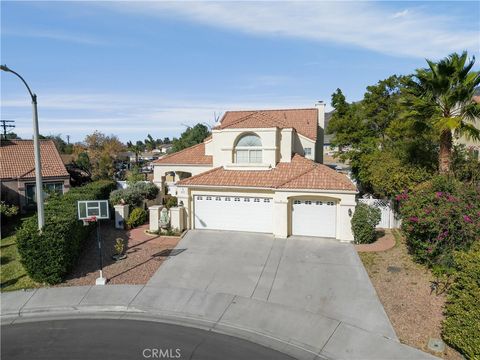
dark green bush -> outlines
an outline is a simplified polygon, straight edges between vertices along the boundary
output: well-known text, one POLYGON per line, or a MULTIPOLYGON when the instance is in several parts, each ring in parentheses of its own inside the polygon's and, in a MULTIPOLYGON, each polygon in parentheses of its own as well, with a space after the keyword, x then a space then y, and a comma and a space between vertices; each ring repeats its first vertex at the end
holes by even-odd
POLYGON ((375 230, 377 226, 381 219, 381 213, 379 209, 368 205, 363 203, 359 203, 356 207, 351 222, 352 229, 354 237, 354 242, 357 244, 366 244, 374 242, 376 238, 376 234, 375 230))
POLYGON ((402 229, 405 235, 407 244, 415 259, 430 266, 439 271, 450 268, 453 262, 452 255, 455 250, 468 250, 473 243, 480 240, 480 192, 475 186, 459 182, 452 178, 439 176, 430 181, 422 184, 415 190, 409 193, 404 193, 396 197, 400 202, 400 211, 402 218, 402 229))
POLYGON ((135 208, 131 213, 127 221, 127 224, 128 228, 134 228, 144 224, 147 220, 147 213, 144 209, 140 208, 135 208))
POLYGON ((23 266, 30 277, 37 282, 53 284, 61 282, 63 278, 71 269, 77 260, 84 242, 93 228, 92 226, 85 227, 82 222, 77 219, 77 200, 107 199, 109 194, 115 187, 115 183, 108 181, 97 181, 81 187, 73 188, 63 196, 49 199, 45 207, 45 225, 41 235, 37 229, 37 217, 31 217, 23 222, 22 226, 17 232, 17 244, 23 266))
POLYGON ((169 195, 166 195, 164 199, 165 206, 169 209, 169 208, 177 206, 178 202, 178 201, 177 197, 169 195))
POLYGON ((480 298, 480 243, 476 242, 469 252, 457 252, 454 256, 454 266, 456 270, 455 281, 448 291, 447 304, 445 310, 446 318, 443 323, 442 336, 447 343, 461 352, 467 359, 480 359, 480 308, 479 304, 480 298))

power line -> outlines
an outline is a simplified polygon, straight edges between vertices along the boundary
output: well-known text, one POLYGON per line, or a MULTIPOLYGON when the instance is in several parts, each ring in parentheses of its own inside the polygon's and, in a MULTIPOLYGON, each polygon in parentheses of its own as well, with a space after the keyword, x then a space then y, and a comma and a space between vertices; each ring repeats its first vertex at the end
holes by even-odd
POLYGON ((0 120, 1 124, 0 126, 3 128, 3 136, 5 140, 7 137, 7 129, 10 128, 15 128, 15 125, 11 125, 8 123, 14 123, 14 120, 0 120))

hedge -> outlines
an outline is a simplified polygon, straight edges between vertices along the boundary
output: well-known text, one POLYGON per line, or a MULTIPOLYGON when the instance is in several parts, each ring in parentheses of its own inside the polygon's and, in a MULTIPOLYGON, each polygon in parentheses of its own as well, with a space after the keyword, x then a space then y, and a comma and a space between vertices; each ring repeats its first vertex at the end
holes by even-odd
POLYGON ((30 277, 37 282, 52 284, 60 283, 64 276, 70 271, 77 260, 84 242, 93 230, 92 226, 84 226, 77 218, 77 200, 108 199, 110 193, 115 187, 115 182, 103 180, 88 184, 84 186, 72 189, 64 195, 49 198, 45 206, 45 225, 42 232, 38 233, 37 216, 32 217, 23 222, 22 226, 17 232, 17 244, 23 266, 30 277))
POLYGON ((447 302, 445 310, 446 318, 443 323, 442 336, 447 343, 458 350, 468 359, 480 359, 480 308, 479 304, 480 294, 480 243, 476 242, 468 252, 456 252, 454 259, 456 274, 455 281, 448 291, 447 302))

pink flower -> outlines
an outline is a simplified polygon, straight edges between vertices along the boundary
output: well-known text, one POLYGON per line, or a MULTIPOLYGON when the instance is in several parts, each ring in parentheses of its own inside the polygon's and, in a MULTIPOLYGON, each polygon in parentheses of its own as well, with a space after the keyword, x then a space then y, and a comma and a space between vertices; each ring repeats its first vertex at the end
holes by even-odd
POLYGON ((427 215, 431 213, 432 211, 432 210, 428 208, 423 211, 425 211, 425 215, 426 213, 427 215))
POLYGON ((463 215, 463 217, 464 221, 468 223, 472 223, 473 222, 471 218, 467 215, 463 215))
POLYGON ((443 193, 444 192, 436 192, 436 197, 438 198, 442 197, 443 193))
POLYGON ((413 216, 409 218, 409 221, 417 223, 419 221, 418 217, 414 216, 413 216))

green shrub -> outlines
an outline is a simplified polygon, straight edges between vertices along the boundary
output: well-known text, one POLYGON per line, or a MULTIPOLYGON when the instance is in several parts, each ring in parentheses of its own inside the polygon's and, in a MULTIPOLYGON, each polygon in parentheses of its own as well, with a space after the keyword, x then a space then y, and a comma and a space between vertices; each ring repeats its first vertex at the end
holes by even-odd
POLYGON ((24 221, 21 227, 17 232, 17 244, 23 266, 30 277, 37 282, 53 284, 59 283, 73 266, 78 258, 83 244, 93 228, 92 226, 85 227, 77 218, 77 200, 107 199, 108 195, 115 187, 115 182, 103 181, 94 182, 81 187, 73 188, 63 196, 51 198, 45 206, 45 224, 42 233, 38 233, 37 217, 31 217, 24 221))
POLYGON ((155 199, 159 192, 159 188, 154 184, 150 182, 138 182, 131 186, 131 188, 132 188, 139 192, 145 199, 151 200, 155 199))
POLYGON ((126 189, 119 189, 112 192, 109 199, 111 204, 115 205, 123 203, 130 206, 130 209, 141 205, 143 201, 144 197, 142 195, 139 191, 131 187, 126 189))
POLYGON ((377 225, 381 219, 381 213, 379 209, 368 205, 363 203, 359 203, 356 207, 351 222, 352 229, 354 237, 354 242, 357 244, 361 244, 370 243, 374 242, 376 238, 376 234, 375 229, 377 225))
POLYGON ((469 252, 457 252, 454 256, 454 266, 457 272, 455 280, 453 284, 449 289, 445 311, 446 318, 443 323, 442 336, 447 343, 461 352, 468 359, 480 359, 480 308, 479 304, 480 294, 480 243, 476 242, 469 252))
POLYGON ((422 184, 415 190, 410 193, 404 193, 396 197, 400 204, 400 211, 402 218, 402 229, 406 237, 407 244, 415 259, 432 267, 436 270, 448 269, 453 263, 452 253, 456 250, 467 250, 476 241, 480 240, 480 191, 475 187, 444 176, 439 176, 430 181, 422 184))
POLYGON ((130 228, 134 228, 144 224, 147 220, 147 213, 144 209, 140 208, 135 208, 131 213, 127 221, 127 226, 130 228))
POLYGON ((172 206, 173 207, 177 206, 178 201, 177 197, 169 195, 168 194, 165 198, 164 203, 165 201, 165 205, 169 210, 172 206))

